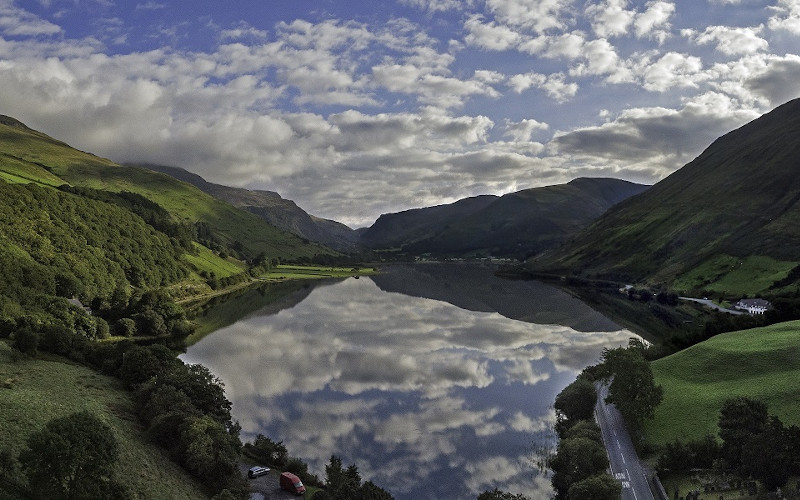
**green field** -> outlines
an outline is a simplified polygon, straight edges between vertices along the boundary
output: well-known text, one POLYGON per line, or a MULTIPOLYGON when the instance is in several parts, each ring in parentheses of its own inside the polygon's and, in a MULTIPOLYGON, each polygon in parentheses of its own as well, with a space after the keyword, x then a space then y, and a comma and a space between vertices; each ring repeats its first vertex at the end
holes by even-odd
POLYGON ((197 251, 197 255, 185 254, 184 257, 198 272, 205 271, 209 273, 213 272, 217 278, 224 278, 244 272, 247 267, 243 264, 223 259, 199 243, 193 242, 194 246, 197 251))
MULTIPOLYGON (((161 449, 147 442, 134 411, 134 405, 129 392, 125 391, 117 380, 97 373, 87 368, 72 364, 55 357, 14 361, 11 350, 6 342, 0 340, 0 450, 7 449, 16 455, 24 447, 27 436, 40 429, 51 419, 87 409, 104 421, 113 429, 120 446, 120 456, 116 466, 117 478, 131 489, 134 498, 155 498, 188 499, 207 498, 206 494, 181 468, 171 461, 161 449)), ((8 498, 1 489, 0 498, 8 498)))
POLYGON ((732 296, 752 296, 768 289, 776 282, 786 277, 797 264, 796 262, 779 261, 766 256, 752 256, 744 258, 739 258, 728 255, 718 255, 677 278, 673 285, 676 290, 686 291, 697 290, 706 290, 732 296))
POLYGON ((654 419, 645 423, 644 429, 647 440, 655 446, 677 439, 684 440, 699 438, 707 434, 716 435, 719 410, 726 399, 738 396, 744 396, 764 400, 771 414, 777 415, 785 424, 800 424, 800 320, 765 327, 722 334, 682 351, 652 363, 653 371, 657 383, 664 386, 664 400, 656 410, 654 419))
POLYGON ((11 183, 28 183, 32 182, 49 186, 59 186, 66 183, 65 181, 52 174, 40 166, 23 161, 3 153, 0 157, 0 177, 11 183))
POLYGON ((264 278, 281 280, 284 279, 312 279, 335 278, 344 278, 353 276, 374 274, 376 271, 372 268, 355 268, 293 265, 279 265, 268 273, 264 278))

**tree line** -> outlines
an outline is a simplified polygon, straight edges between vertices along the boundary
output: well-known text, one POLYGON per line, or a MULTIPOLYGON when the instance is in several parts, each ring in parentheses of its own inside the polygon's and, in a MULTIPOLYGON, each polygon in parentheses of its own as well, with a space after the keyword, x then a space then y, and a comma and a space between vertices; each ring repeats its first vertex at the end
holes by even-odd
POLYGON ((601 432, 594 419, 594 411, 597 399, 596 383, 610 380, 607 402, 615 405, 624 418, 635 444, 641 444, 641 425, 644 419, 652 417, 655 409, 664 396, 661 386, 655 384, 651 368, 645 356, 647 347, 638 339, 631 339, 626 348, 604 349, 599 364, 584 369, 577 379, 558 394, 555 400, 556 420, 555 428, 559 441, 554 455, 549 459, 548 464, 553 473, 551 480, 557 500, 618 500, 621 490, 621 484, 608 473, 609 463, 601 432))
POLYGON ((666 445, 658 458, 657 467, 660 472, 683 472, 694 469, 704 469, 730 472, 746 479, 736 481, 739 486, 750 480, 760 482, 767 491, 774 491, 787 486, 788 480, 800 470, 800 428, 795 425, 787 426, 776 416, 769 414, 767 405, 762 401, 746 397, 737 397, 726 400, 721 407, 718 419, 718 436, 708 435, 700 439, 684 441, 676 440, 666 445))

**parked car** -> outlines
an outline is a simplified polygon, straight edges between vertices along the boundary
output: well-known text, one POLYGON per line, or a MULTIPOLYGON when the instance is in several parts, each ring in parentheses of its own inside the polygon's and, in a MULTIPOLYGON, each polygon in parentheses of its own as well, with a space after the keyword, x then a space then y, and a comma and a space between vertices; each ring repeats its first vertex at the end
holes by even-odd
POLYGON ((289 472, 283 472, 280 476, 280 487, 285 490, 290 492, 296 495, 302 495, 306 490, 300 479, 295 475, 289 472))
POLYGON ((261 466, 253 466, 248 471, 248 477, 252 479, 261 476, 265 475, 270 472, 269 468, 261 466))

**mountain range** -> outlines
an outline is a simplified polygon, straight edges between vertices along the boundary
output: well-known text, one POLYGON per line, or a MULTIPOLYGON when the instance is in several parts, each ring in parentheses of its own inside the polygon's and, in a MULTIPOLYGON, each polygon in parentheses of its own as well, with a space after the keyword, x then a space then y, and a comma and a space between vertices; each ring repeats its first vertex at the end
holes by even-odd
POLYGON ((294 201, 285 199, 275 192, 263 190, 251 190, 226 186, 209 182, 200 176, 178 167, 142 164, 137 166, 166 174, 179 180, 190 184, 211 196, 254 214, 276 227, 297 235, 304 239, 320 243, 332 249, 343 252, 354 252, 358 250, 358 233, 347 226, 336 221, 320 218, 309 214, 299 207, 294 201))
POLYGON ((275 192, 231 187, 212 183, 182 168, 152 165, 120 165, 110 160, 77 150, 62 142, 29 128, 15 118, 0 116, 0 178, 19 183, 31 182, 52 187, 66 185, 116 192, 130 192, 142 195, 168 211, 177 222, 196 225, 204 244, 218 251, 224 248, 244 258, 253 258, 258 254, 287 259, 305 258, 336 253, 358 253, 364 250, 400 250, 403 255, 527 257, 556 246, 618 202, 644 190, 646 186, 615 179, 576 179, 566 184, 525 190, 500 196, 488 195, 466 198, 451 204, 382 215, 371 227, 356 231, 340 223, 311 215, 275 192))
POLYGON ((800 261, 800 99, 795 99, 716 140, 694 160, 638 196, 630 198, 614 206, 563 247, 531 260, 528 265, 533 269, 579 274, 583 276, 616 278, 632 282, 667 283, 681 289, 703 288, 730 289, 753 279, 765 280, 766 288, 783 285, 792 280, 790 274, 800 261))
POLYGON ((451 204, 382 215, 373 226, 361 233, 361 242, 373 249, 397 249, 412 255, 430 254, 436 256, 487 256, 524 258, 557 246, 614 205, 645 190, 648 186, 611 178, 577 178, 565 184, 528 189, 500 196, 480 196, 463 199, 451 204))
POLYGON ((33 183, 54 188, 62 185, 139 194, 162 206, 178 223, 195 225, 204 244, 249 258, 259 255, 293 259, 373 250, 381 256, 488 257, 527 258, 526 267, 533 271, 666 285, 677 290, 760 291, 790 286, 800 277, 800 175, 800 99, 796 99, 719 138, 694 160, 652 187, 615 179, 581 178, 559 185, 528 189, 500 196, 487 195, 464 198, 454 203, 381 215, 371 227, 358 230, 314 216, 274 192, 229 187, 211 183, 181 168, 154 166, 122 166, 107 159, 76 150, 9 117, 0 117, 0 178, 12 183, 33 183))

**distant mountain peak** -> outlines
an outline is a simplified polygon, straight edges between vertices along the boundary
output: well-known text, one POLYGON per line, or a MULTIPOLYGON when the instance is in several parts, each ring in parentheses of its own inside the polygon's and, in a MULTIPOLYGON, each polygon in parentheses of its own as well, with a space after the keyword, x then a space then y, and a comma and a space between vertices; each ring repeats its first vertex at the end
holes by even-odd
POLYGON ((647 186, 610 178, 580 178, 564 184, 527 189, 502 196, 487 195, 465 198, 453 203, 382 215, 369 230, 360 231, 362 244, 375 249, 401 249, 410 255, 461 256, 489 256, 523 258, 559 244, 615 204, 644 190, 647 186))

